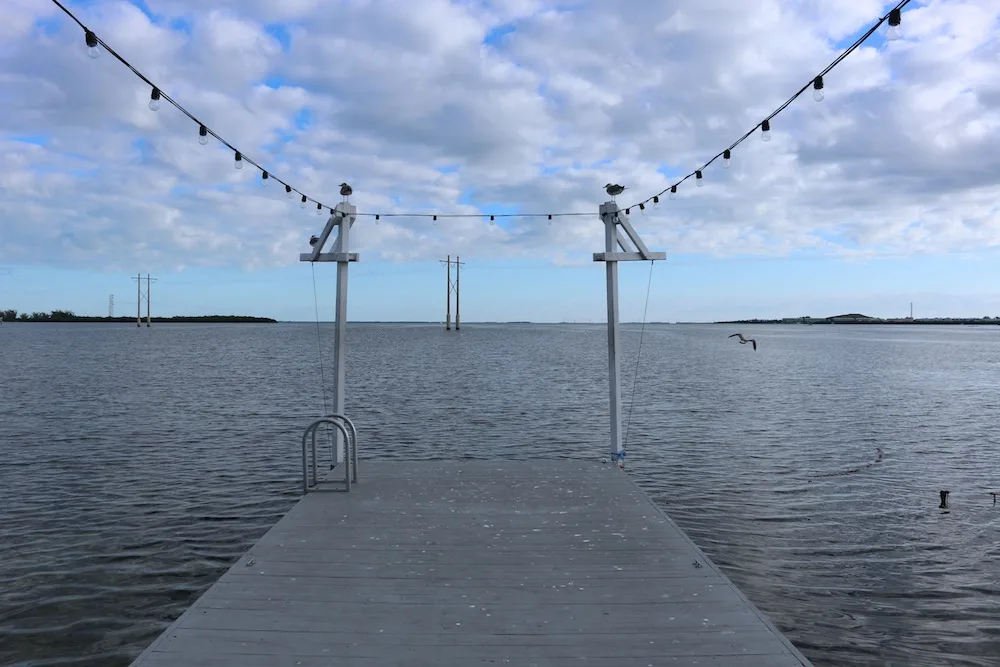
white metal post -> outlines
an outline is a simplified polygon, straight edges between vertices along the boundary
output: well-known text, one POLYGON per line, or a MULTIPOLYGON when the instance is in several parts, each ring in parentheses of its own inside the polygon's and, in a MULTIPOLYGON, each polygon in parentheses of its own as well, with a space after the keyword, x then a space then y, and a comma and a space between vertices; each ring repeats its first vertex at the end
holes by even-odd
POLYGON ((605 227, 605 253, 594 253, 594 261, 606 261, 607 281, 607 305, 610 418, 611 454, 623 468, 624 450, 622 440, 620 377, 619 356, 618 261, 665 260, 665 252, 650 252, 613 200, 600 206, 599 214, 605 227), (627 236, 619 234, 619 225, 627 236))
MULTIPOLYGON (((622 439, 619 351, 618 262, 614 259, 606 259, 608 347, 611 453, 619 460, 622 453, 622 439)), ((609 255, 617 250, 617 222, 618 206, 613 203, 605 203, 600 209, 605 228, 605 250, 609 255)))
MULTIPOLYGON (((346 330, 347 316, 348 276, 349 263, 358 261, 358 253, 350 253, 350 231, 356 218, 356 207, 346 202, 341 202, 332 212, 322 233, 310 252, 300 254, 300 261, 337 262, 337 276, 333 362, 333 413, 344 414, 345 396, 346 330), (339 231, 331 253, 323 253, 322 249, 335 226, 339 231)), ((338 464, 345 459, 346 455, 344 438, 341 432, 337 429, 335 450, 338 464)))

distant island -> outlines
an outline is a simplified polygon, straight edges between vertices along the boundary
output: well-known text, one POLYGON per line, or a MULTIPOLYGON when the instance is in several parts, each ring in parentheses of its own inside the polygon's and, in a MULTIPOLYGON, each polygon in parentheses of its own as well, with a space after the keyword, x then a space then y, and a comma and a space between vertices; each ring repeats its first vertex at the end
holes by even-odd
POLYGON ((714 322, 718 324, 861 324, 902 325, 928 325, 932 324, 945 325, 1000 325, 1000 317, 993 318, 989 316, 978 318, 914 318, 910 317, 885 319, 873 317, 857 313, 850 313, 823 318, 814 318, 810 316, 775 319, 755 319, 737 320, 714 322))
MULTIPOLYGON (((5 322, 96 322, 119 323, 135 323, 137 318, 128 316, 122 317, 81 316, 75 314, 71 311, 57 310, 47 313, 39 312, 30 313, 19 313, 15 310, 0 310, 0 315, 5 322)), ((150 317, 150 322, 163 323, 278 323, 274 319, 262 317, 225 315, 211 315, 203 316, 150 317)))

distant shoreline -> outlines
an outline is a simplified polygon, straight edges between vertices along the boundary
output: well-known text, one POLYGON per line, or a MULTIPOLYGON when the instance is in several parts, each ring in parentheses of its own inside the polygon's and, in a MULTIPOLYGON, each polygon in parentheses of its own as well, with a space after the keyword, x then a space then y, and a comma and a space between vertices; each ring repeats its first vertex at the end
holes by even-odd
POLYGON ((863 316, 846 315, 827 318, 809 318, 755 319, 723 321, 714 322, 714 324, 814 324, 849 324, 872 325, 989 325, 1000 326, 1000 317, 992 318, 898 318, 885 319, 863 316))
MULTIPOLYGON (((36 318, 32 316, 25 318, 5 319, 4 323, 109 323, 134 324, 138 320, 134 317, 63 316, 53 317, 49 314, 45 314, 45 318, 36 318)), ((278 323, 274 319, 262 317, 244 316, 186 316, 164 317, 150 317, 150 323, 278 323)), ((146 319, 142 318, 141 322, 145 323, 146 319)))

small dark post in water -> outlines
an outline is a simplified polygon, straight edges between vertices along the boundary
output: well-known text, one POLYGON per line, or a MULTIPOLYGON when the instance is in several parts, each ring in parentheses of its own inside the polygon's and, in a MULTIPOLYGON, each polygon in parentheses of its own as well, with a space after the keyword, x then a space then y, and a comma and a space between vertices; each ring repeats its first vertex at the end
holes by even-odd
POLYGON ((947 509, 947 498, 950 492, 950 491, 946 490, 942 490, 938 493, 940 493, 940 503, 939 508, 943 509, 947 509))
POLYGON ((990 492, 990 496, 991 494, 993 498, 993 505, 996 506, 997 502, 997 496, 1000 495, 1000 492, 990 492))

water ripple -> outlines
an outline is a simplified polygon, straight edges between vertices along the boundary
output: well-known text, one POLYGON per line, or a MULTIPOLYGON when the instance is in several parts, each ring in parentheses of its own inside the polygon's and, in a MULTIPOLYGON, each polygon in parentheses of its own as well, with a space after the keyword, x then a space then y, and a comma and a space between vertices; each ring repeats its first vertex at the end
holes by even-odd
MULTIPOLYGON (((986 492, 1000 488, 997 440, 995 372, 999 340, 993 329, 962 327, 763 327, 751 332, 761 344, 756 354, 730 342, 727 328, 708 326, 647 326, 629 441, 629 472, 817 666, 934 665, 997 666, 1000 653, 1000 512, 986 492), (938 489, 951 489, 951 509, 938 510, 938 489)), ((314 325, 164 325, 146 330, 112 325, 15 325, 3 327, 0 395, 0 663, 17 667, 126 665, 296 502, 299 486, 298 442, 305 424, 322 410, 314 325)), ((434 326, 350 326, 348 411, 358 424, 365 459, 599 458, 607 449, 606 335, 602 326, 472 326, 449 334, 434 326)), ((627 406, 638 331, 626 325, 622 354, 627 406)), ((331 329, 323 326, 324 357, 330 360, 331 329)))

